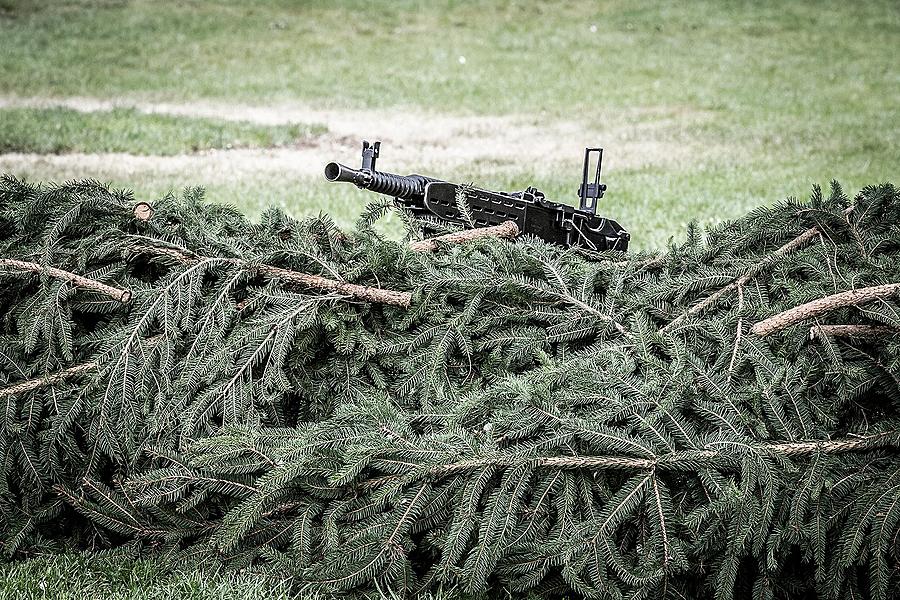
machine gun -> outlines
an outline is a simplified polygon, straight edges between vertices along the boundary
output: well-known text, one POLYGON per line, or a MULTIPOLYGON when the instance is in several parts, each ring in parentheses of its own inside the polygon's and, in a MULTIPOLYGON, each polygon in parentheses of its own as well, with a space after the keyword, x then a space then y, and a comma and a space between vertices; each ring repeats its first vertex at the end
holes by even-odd
POLYGON ((363 140, 361 168, 357 170, 335 162, 328 163, 325 168, 325 179, 334 182, 351 182, 359 188, 394 197, 397 203, 419 217, 430 217, 455 224, 468 225, 457 204, 457 192, 464 189, 474 227, 496 226, 506 221, 514 221, 521 232, 533 235, 546 241, 568 247, 575 245, 594 250, 627 250, 630 234, 615 221, 596 215, 597 202, 603 195, 607 185, 600 183, 603 148, 585 148, 582 184, 578 191, 580 202, 579 208, 546 200, 543 192, 533 187, 517 192, 499 192, 465 186, 415 174, 404 176, 375 170, 375 164, 380 152, 380 141, 373 144, 363 140), (588 181, 591 159, 595 153, 597 157, 596 170, 592 181, 588 181))

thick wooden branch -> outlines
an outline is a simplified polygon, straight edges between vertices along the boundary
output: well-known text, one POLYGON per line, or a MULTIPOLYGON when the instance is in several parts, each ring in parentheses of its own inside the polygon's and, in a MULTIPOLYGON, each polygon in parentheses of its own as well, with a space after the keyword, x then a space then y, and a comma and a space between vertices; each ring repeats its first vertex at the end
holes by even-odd
MULTIPOLYGON (((405 307, 409 307, 412 297, 412 293, 360 285, 341 281, 264 264, 256 264, 240 259, 228 259, 243 268, 258 271, 264 276, 317 289, 324 290, 365 301, 405 307)), ((143 246, 137 251, 157 256, 169 258, 184 264, 188 264, 198 261, 201 257, 175 248, 163 247, 143 246)))
POLYGON ((847 325, 818 325, 810 327, 809 334, 810 339, 813 340, 825 337, 839 337, 860 338, 877 337, 900 334, 900 331, 886 326, 845 324, 847 325))
POLYGON ((328 278, 285 269, 268 265, 258 265, 259 272, 267 276, 313 288, 335 292, 343 295, 366 301, 405 307, 410 305, 412 296, 410 292, 403 292, 349 283, 328 278))
POLYGON ((418 252, 428 252, 433 251, 442 243, 465 243, 470 241, 487 237, 496 237, 504 239, 511 239, 517 237, 520 233, 519 227, 512 221, 506 221, 500 225, 488 227, 476 228, 448 234, 424 240, 409 243, 409 249, 418 252))
POLYGON ((117 288, 58 268, 41 265, 37 263, 12 259, 0 258, 0 268, 4 267, 21 271, 26 271, 38 273, 45 273, 54 278, 67 281, 78 287, 103 294, 123 303, 127 303, 130 299, 132 294, 130 290, 117 288))
POLYGON ((841 292, 809 302, 775 315, 757 323, 751 328, 751 332, 757 336, 764 337, 800 322, 818 317, 840 308, 864 304, 879 299, 887 298, 900 292, 900 283, 894 283, 841 292))

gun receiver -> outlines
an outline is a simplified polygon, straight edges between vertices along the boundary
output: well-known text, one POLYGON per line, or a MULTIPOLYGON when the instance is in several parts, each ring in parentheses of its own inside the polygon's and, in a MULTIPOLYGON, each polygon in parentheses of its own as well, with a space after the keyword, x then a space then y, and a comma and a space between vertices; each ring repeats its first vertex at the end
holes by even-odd
POLYGON ((415 174, 404 176, 375 170, 375 164, 380 152, 380 141, 370 145, 364 140, 362 150, 362 167, 357 170, 335 162, 328 163, 325 168, 325 177, 328 181, 353 183, 359 188, 394 197, 395 201, 418 217, 430 217, 456 224, 467 225, 457 206, 457 192, 465 188, 467 201, 476 227, 497 225, 510 220, 514 221, 522 232, 534 235, 546 241, 568 247, 575 245, 594 250, 627 250, 630 234, 615 221, 595 215, 597 202, 602 197, 607 185, 600 183, 602 148, 586 148, 582 184, 578 191, 580 202, 579 208, 546 200, 542 192, 533 187, 517 192, 500 192, 474 188, 415 174), (597 153, 596 171, 592 182, 588 182, 590 158, 597 153))

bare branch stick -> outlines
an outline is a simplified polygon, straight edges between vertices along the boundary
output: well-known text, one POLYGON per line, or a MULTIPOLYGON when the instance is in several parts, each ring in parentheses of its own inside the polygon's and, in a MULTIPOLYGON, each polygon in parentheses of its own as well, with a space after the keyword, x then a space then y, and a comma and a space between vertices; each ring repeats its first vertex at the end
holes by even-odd
POLYGON ((521 231, 514 221, 507 221, 499 225, 480 228, 476 228, 448 234, 424 240, 409 243, 409 249, 418 252, 427 252, 434 251, 440 243, 465 243, 477 239, 488 237, 495 237, 507 239, 511 239, 517 237, 521 231))
MULTIPOLYGON (((655 458, 642 458, 622 456, 566 456, 527 458, 503 457, 464 461, 432 467, 426 471, 427 476, 441 478, 487 466, 509 466, 525 460, 537 468, 606 470, 647 470, 651 469, 680 470, 693 461, 729 457, 720 450, 708 450, 674 452, 655 458)), ((794 442, 761 444, 747 447, 749 451, 761 454, 777 454, 785 456, 799 457, 817 454, 836 454, 884 448, 900 449, 900 431, 889 431, 865 436, 827 440, 805 440, 794 442)))
POLYGON ((743 287, 738 286, 738 306, 737 311, 739 315, 736 329, 735 340, 729 365, 727 378, 730 383, 735 365, 737 361, 737 357, 741 342, 744 327, 743 316, 743 304, 744 302, 743 287))
POLYGON ((127 303, 130 299, 132 294, 130 290, 117 288, 86 277, 57 268, 46 266, 36 263, 12 259, 0 258, 0 267, 6 267, 19 270, 40 273, 45 272, 53 278, 68 281, 78 287, 103 294, 123 303, 127 303))
MULTIPOLYGON (((21 381, 0 389, 0 399, 10 396, 31 391, 42 387, 51 385, 69 378, 89 372, 97 368, 99 364, 95 361, 89 361, 52 373, 42 377, 21 381)), ((155 335, 145 339, 148 344, 155 345, 160 339, 162 335, 155 335)))
POLYGON ((853 306, 892 296, 900 290, 900 283, 893 283, 842 292, 811 301, 768 318, 755 324, 751 329, 751 333, 763 337, 805 320, 815 318, 842 307, 853 306))
POLYGON ((900 334, 900 331, 886 326, 864 325, 856 325, 848 324, 846 325, 818 325, 810 327, 809 336, 811 340, 827 336, 834 337, 875 337, 900 334))
POLYGON ((4 398, 27 392, 62 381, 68 378, 96 369, 97 363, 93 361, 76 365, 49 375, 45 377, 38 378, 22 381, 0 389, 0 398, 4 398))

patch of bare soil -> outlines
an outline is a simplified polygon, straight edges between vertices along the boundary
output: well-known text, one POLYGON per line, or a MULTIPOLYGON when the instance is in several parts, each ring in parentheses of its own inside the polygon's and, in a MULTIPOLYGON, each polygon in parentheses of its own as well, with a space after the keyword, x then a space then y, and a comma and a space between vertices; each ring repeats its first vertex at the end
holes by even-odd
POLYGON ((705 119, 705 114, 674 109, 619 111, 599 111, 576 120, 545 119, 535 115, 486 116, 452 115, 409 110, 325 110, 294 104, 266 106, 239 105, 201 101, 181 104, 116 101, 87 98, 32 98, 0 97, 0 107, 65 107, 82 111, 108 110, 117 107, 131 107, 143 112, 248 121, 262 124, 319 123, 328 127, 328 132, 292 148, 222 150, 168 157, 119 154, 68 154, 62 155, 0 154, 0 172, 16 172, 26 169, 66 173, 79 172, 78 176, 146 174, 189 174, 192 181, 226 181, 251 175, 320 176, 325 163, 334 160, 356 167, 360 139, 383 140, 379 169, 401 173, 414 171, 440 176, 443 171, 478 163, 480 170, 496 171, 530 169, 540 172, 557 165, 577 163, 585 145, 604 145, 607 168, 626 168, 665 164, 685 159, 692 151, 682 142, 684 129, 705 119))

